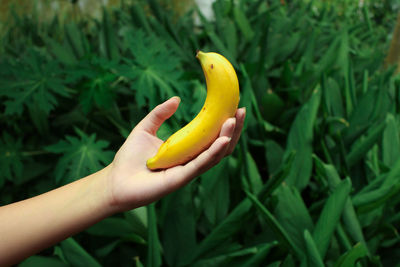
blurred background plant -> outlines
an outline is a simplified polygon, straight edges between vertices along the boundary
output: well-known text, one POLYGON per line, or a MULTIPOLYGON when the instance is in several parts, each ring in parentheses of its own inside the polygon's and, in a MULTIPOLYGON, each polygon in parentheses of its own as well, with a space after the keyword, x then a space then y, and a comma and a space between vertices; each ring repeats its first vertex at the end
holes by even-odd
POLYGON ((158 134, 163 139, 192 119, 199 110, 206 96, 205 83, 201 69, 195 58, 196 49, 219 52, 227 57, 237 70, 241 87, 241 106, 246 106, 248 113, 244 132, 234 154, 187 186, 152 205, 116 215, 24 261, 21 266, 328 266, 396 266, 400 260, 398 228, 400 224, 400 203, 399 77, 396 73, 396 60, 385 66, 400 6, 398 1, 347 1, 217 0, 212 6, 212 14, 203 14, 192 1, 153 0, 149 1, 6 1, 1 4, 0 75, 0 128, 0 204, 4 205, 36 195, 80 178, 107 165, 130 131, 154 106, 172 96, 180 95, 182 103, 176 114, 162 126, 158 134))

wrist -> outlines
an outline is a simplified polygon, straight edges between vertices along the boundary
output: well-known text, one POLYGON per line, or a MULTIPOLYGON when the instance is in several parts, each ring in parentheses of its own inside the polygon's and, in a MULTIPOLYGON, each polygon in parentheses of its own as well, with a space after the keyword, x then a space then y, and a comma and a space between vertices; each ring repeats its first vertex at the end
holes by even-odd
POLYGON ((114 203, 114 198, 112 190, 111 177, 112 163, 95 173, 87 177, 88 181, 89 190, 91 195, 91 200, 93 207, 93 209, 97 210, 101 213, 104 218, 112 215, 119 212, 118 207, 114 203))

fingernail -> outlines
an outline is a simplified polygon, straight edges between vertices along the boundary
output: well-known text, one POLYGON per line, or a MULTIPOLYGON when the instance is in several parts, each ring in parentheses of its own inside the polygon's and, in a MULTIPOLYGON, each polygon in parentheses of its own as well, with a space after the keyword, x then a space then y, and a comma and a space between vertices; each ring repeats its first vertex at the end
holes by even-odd
POLYGON ((172 97, 178 99, 179 104, 181 102, 181 98, 178 96, 176 96, 172 97))

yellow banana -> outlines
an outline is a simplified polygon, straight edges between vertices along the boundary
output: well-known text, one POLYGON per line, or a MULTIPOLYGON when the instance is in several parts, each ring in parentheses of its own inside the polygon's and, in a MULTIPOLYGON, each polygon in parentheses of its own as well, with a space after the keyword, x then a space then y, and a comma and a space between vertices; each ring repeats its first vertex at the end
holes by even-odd
POLYGON ((239 101, 239 85, 235 70, 228 60, 221 55, 213 52, 207 53, 199 51, 196 56, 200 62, 206 80, 207 90, 207 96, 204 104, 201 110, 194 119, 167 139, 160 147, 156 155, 147 160, 147 167, 152 170, 168 168, 174 166, 183 164, 194 158, 211 145, 212 142, 217 138, 223 123, 230 117, 235 116, 239 101))

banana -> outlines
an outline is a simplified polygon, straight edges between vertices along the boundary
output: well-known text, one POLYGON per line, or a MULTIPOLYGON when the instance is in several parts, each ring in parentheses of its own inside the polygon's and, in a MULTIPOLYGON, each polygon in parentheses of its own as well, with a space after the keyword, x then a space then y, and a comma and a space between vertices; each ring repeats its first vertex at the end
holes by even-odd
POLYGON ((201 110, 192 121, 172 135, 161 145, 156 155, 147 160, 147 166, 150 170, 163 169, 183 164, 194 158, 210 146, 213 141, 218 137, 221 128, 224 122, 229 118, 235 116, 239 101, 239 85, 236 73, 232 65, 226 58, 219 54, 212 52, 206 53, 198 51, 196 56, 200 62, 206 80, 207 90, 207 96, 204 104, 201 110))

